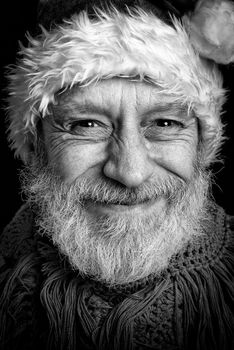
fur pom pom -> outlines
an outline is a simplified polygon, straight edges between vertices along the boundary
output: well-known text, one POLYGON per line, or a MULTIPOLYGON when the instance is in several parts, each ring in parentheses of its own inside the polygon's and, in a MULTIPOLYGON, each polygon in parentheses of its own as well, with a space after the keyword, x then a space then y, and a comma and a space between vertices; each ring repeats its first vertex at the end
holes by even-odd
POLYGON ((203 0, 199 1, 195 10, 190 16, 184 16, 184 23, 189 33, 192 43, 200 55, 211 59, 220 64, 226 64, 234 62, 234 3, 224 0, 203 0))

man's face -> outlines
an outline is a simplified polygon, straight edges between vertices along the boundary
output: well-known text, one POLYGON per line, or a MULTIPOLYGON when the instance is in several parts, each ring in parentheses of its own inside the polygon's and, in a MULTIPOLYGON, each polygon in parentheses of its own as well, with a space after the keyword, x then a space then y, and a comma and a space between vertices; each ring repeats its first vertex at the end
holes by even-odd
POLYGON ((47 163, 42 170, 33 166, 33 179, 29 181, 27 190, 38 207, 38 223, 43 233, 49 236, 62 253, 68 257, 71 265, 82 273, 111 285, 129 283, 162 271, 168 264, 171 257, 191 239, 203 232, 203 217, 207 218, 206 205, 208 182, 206 175, 199 166, 197 153, 198 143, 197 123, 193 115, 189 115, 186 108, 175 103, 171 97, 162 92, 156 87, 149 84, 113 78, 85 88, 76 87, 59 96, 56 103, 51 110, 52 114, 43 121, 43 134, 47 163))
MULTIPOLYGON (((149 84, 121 79, 103 80, 97 84, 84 88, 75 88, 58 98, 58 104, 53 108, 54 122, 49 122, 49 118, 44 124, 44 134, 48 160, 65 183, 71 184, 78 179, 95 179, 101 176, 127 188, 136 188, 159 178, 162 179, 172 174, 185 182, 189 182, 193 174, 198 142, 197 124, 196 119, 189 115, 187 109, 172 102, 172 99, 164 94, 160 93, 158 88, 149 84)), ((166 205, 165 198, 155 198, 154 200, 141 203, 131 203, 131 205, 89 202, 86 209, 95 215, 103 214, 114 215, 142 215, 152 210, 156 211, 161 210, 166 205)))

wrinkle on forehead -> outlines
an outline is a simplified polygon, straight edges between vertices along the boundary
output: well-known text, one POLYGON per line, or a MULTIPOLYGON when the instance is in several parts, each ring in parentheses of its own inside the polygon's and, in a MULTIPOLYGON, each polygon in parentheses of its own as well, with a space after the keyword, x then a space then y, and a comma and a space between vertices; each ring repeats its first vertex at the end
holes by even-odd
POLYGON ((163 91, 157 86, 147 82, 133 81, 121 78, 114 78, 107 80, 103 80, 87 87, 74 86, 70 89, 60 95, 57 93, 57 101, 55 109, 65 111, 72 110, 77 112, 88 111, 102 111, 106 114, 110 113, 116 115, 129 111, 134 110, 140 114, 150 111, 160 112, 173 111, 184 116, 189 114, 189 107, 178 102, 170 95, 163 91))

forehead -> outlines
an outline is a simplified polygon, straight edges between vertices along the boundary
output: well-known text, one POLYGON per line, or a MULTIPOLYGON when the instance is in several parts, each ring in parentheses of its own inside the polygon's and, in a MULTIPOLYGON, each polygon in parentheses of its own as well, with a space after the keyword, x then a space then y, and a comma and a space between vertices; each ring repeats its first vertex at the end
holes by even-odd
MULTIPOLYGON (((103 80, 85 87, 75 86, 61 94, 57 94, 56 97, 57 106, 61 108, 84 108, 88 107, 93 108, 101 106, 109 109, 119 111, 120 108, 134 108, 140 112, 143 112, 148 109, 155 108, 161 109, 178 108, 182 108, 181 104, 179 104, 173 96, 168 94, 158 86, 151 83, 120 78, 111 78, 113 79, 103 80)), ((182 107, 186 110, 186 105, 182 107)))

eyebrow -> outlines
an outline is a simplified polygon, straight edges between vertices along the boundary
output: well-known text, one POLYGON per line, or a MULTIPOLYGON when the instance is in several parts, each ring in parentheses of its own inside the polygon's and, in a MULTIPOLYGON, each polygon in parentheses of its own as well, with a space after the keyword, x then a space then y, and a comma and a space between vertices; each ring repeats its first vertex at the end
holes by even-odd
POLYGON ((95 104, 90 101, 90 102, 83 103, 75 102, 70 102, 63 105, 62 104, 53 106, 52 109, 55 113, 55 116, 60 117, 64 117, 64 114, 68 113, 71 114, 75 114, 80 113, 78 114, 93 113, 104 114, 109 115, 110 113, 109 109, 104 107, 97 104, 95 104))
MULTIPOLYGON (((106 107, 101 106, 97 103, 93 103, 93 101, 79 102, 70 101, 63 104, 53 106, 53 110, 55 113, 55 117, 61 118, 65 117, 67 113, 72 114, 82 114, 89 113, 104 114, 110 117, 110 110, 106 107)), ((187 105, 185 105, 173 102, 162 102, 156 103, 150 108, 145 110, 144 115, 156 113, 174 112, 177 115, 181 114, 186 116, 189 115, 189 109, 187 105)))
POLYGON ((189 110, 188 106, 176 103, 157 103, 157 104, 148 110, 147 113, 159 112, 163 112, 174 111, 178 113, 188 114, 189 110))

